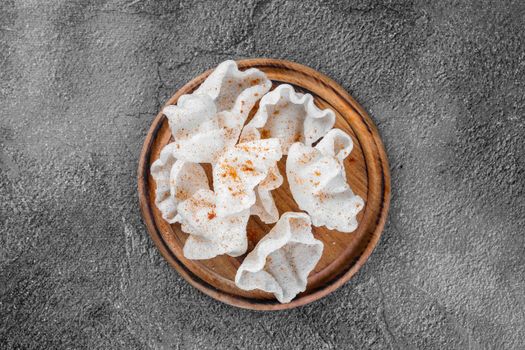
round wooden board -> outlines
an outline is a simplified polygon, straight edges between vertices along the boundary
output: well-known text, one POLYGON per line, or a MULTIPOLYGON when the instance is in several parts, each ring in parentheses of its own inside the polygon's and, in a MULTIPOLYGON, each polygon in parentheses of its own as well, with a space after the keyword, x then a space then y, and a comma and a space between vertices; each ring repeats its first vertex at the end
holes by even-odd
MULTIPOLYGON (((323 254, 315 269, 309 275, 307 289, 288 304, 281 304, 270 294, 259 291, 243 291, 234 285, 235 272, 246 255, 236 258, 221 256, 208 260, 188 260, 181 254, 187 235, 181 231, 179 224, 170 225, 163 220, 154 202, 155 184, 150 174, 150 166, 159 156, 160 150, 172 139, 167 120, 161 111, 156 117, 146 137, 140 157, 138 172, 138 190, 141 209, 145 224, 153 240, 166 260, 192 285, 211 297, 228 304, 248 309, 265 310, 289 309, 312 302, 332 292, 351 278, 365 262, 378 242, 386 220, 390 197, 390 178, 387 157, 376 127, 365 111, 342 87, 326 76, 308 67, 288 61, 272 59, 248 59, 237 62, 240 69, 257 68, 265 72, 275 85, 289 82, 299 91, 311 93, 320 108, 331 108, 337 115, 335 127, 342 129, 352 136, 354 147, 345 164, 348 181, 353 191, 365 200, 365 207, 358 216, 359 227, 354 233, 342 233, 321 227, 313 227, 314 236, 325 244, 323 254)), ((272 192, 280 214, 289 211, 300 211, 292 197, 285 176, 285 184, 272 192)), ((251 216, 248 225, 248 253, 273 226, 265 224, 256 217, 251 216)), ((178 91, 165 105, 175 104, 181 95, 192 93, 213 70, 209 70, 192 80, 178 91)), ((285 175, 285 156, 279 163, 281 174, 285 175)), ((211 167, 206 168, 209 177, 211 167)))

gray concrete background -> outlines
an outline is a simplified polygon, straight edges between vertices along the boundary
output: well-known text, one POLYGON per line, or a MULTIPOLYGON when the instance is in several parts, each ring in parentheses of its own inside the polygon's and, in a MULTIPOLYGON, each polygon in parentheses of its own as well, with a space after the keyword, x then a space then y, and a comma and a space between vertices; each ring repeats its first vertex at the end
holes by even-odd
POLYGON ((525 349, 525 125, 525 4, 521 1, 437 2, 433 5, 417 1, 236 2, 183 2, 136 0, 79 1, 1 0, 0 13, 0 348, 72 348, 231 349, 238 348, 295 349, 525 349), (364 268, 340 290, 310 306, 279 313, 250 312, 223 305, 193 289, 163 260, 149 238, 140 217, 136 189, 136 167, 143 138, 160 105, 190 78, 227 58, 281 57, 311 66, 340 82, 371 114, 384 138, 392 171, 392 205, 381 242, 364 268))

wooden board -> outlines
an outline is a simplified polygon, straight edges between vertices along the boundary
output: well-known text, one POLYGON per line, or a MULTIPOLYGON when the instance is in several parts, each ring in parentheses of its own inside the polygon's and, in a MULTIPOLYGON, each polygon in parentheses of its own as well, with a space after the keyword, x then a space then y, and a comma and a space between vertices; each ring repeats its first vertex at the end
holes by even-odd
MULTIPOLYGON (((365 207, 358 216, 359 228, 353 233, 342 233, 321 227, 314 227, 314 236, 324 243, 324 251, 321 259, 309 276, 307 290, 296 297, 291 303, 281 304, 274 299, 273 295, 259 291, 244 291, 237 288, 234 283, 235 274, 245 255, 237 258, 221 256, 208 260, 187 260, 181 251, 188 235, 181 231, 179 224, 170 225, 164 221, 154 203, 155 184, 150 174, 150 166, 158 157, 163 146, 170 142, 171 135, 167 120, 161 112, 157 115, 146 137, 140 157, 138 172, 138 187, 140 204, 144 221, 153 240, 166 260, 191 284, 206 294, 220 301, 243 308, 262 310, 288 309, 312 302, 332 292, 351 278, 365 262, 378 242, 387 217, 390 197, 390 179, 387 157, 381 140, 374 123, 359 104, 335 82, 317 71, 293 62, 271 59, 250 59, 238 61, 239 69, 257 68, 265 72, 275 85, 289 82, 299 91, 311 93, 320 108, 330 108, 336 112, 337 119, 335 127, 342 129, 352 136, 354 143, 353 151, 345 161, 347 178, 352 190, 365 200, 365 207)), ((280 213, 299 210, 291 195, 286 179, 284 185, 272 192, 280 213)), ((256 217, 251 216, 248 225, 249 252, 254 246, 273 226, 265 224, 256 217)), ((191 81, 179 90, 166 104, 175 104, 181 95, 193 92, 209 74, 209 70, 191 81)), ((285 174, 285 158, 279 162, 280 173, 285 174)))

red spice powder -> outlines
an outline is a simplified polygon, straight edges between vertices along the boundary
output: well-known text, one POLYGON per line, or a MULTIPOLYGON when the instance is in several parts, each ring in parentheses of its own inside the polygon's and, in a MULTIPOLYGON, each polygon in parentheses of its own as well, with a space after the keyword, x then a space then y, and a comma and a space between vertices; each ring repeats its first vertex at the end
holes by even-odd
POLYGON ((329 198, 329 195, 328 194, 324 192, 321 192, 317 194, 317 196, 320 202, 323 202, 329 198))
POLYGON ((251 160, 247 160, 241 167, 241 170, 244 172, 251 172, 255 171, 254 167, 253 166, 253 162, 251 160))
POLYGON ((224 164, 220 167, 222 167, 224 171, 221 175, 224 178, 229 176, 230 177, 234 180, 235 180, 239 179, 238 174, 235 168, 229 165, 225 164, 224 164))
POLYGON ((270 138, 271 132, 270 134, 270 130, 264 129, 262 129, 261 132, 261 138, 264 139, 270 138))
POLYGON ((299 163, 302 164, 306 164, 310 162, 315 156, 316 155, 315 152, 309 152, 311 153, 306 153, 300 156, 300 157, 298 160, 299 163))
POLYGON ((178 190, 175 196, 177 199, 181 201, 186 199, 189 198, 189 194, 185 191, 182 189, 178 189, 178 190))

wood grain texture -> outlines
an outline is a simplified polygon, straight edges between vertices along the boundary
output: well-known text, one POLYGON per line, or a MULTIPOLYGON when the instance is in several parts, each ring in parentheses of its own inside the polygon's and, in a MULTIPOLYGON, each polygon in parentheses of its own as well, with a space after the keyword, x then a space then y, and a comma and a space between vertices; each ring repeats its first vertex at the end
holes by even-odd
MULTIPOLYGON (((359 227, 354 233, 342 233, 321 227, 313 227, 314 236, 325 244, 323 256, 309 277, 307 289, 288 304, 281 304, 274 299, 273 295, 259 291, 244 291, 237 288, 234 283, 235 274, 245 255, 237 258, 221 256, 208 260, 188 260, 183 256, 182 249, 187 236, 180 228, 179 224, 170 225, 164 221, 154 203, 155 184, 150 174, 150 166, 158 157, 163 146, 170 142, 171 136, 167 120, 161 112, 157 115, 146 137, 140 157, 138 172, 138 188, 141 211, 149 233, 165 259, 191 284, 206 294, 220 301, 239 307, 260 310, 275 310, 292 308, 312 302, 332 292, 351 278, 365 262, 378 242, 386 220, 390 198, 390 178, 387 157, 376 127, 365 111, 342 87, 326 76, 308 67, 288 61, 271 59, 250 59, 237 62, 240 70, 254 67, 264 71, 273 82, 275 86, 282 83, 292 84, 298 91, 311 93, 320 108, 330 108, 335 111, 337 117, 335 126, 350 134, 355 144, 352 153, 344 162, 348 181, 353 191, 365 200, 365 207, 358 216, 359 227)), ((292 197, 285 177, 284 185, 272 192, 280 213, 299 210, 292 197)), ((255 245, 273 226, 265 224, 253 215, 248 222, 248 253, 255 245)), ((193 92, 212 71, 209 70, 189 82, 167 101, 166 105, 175 104, 181 95, 193 92)), ((285 157, 279 163, 280 173, 285 174, 285 157)), ((207 171, 209 177, 211 167, 207 171)))

